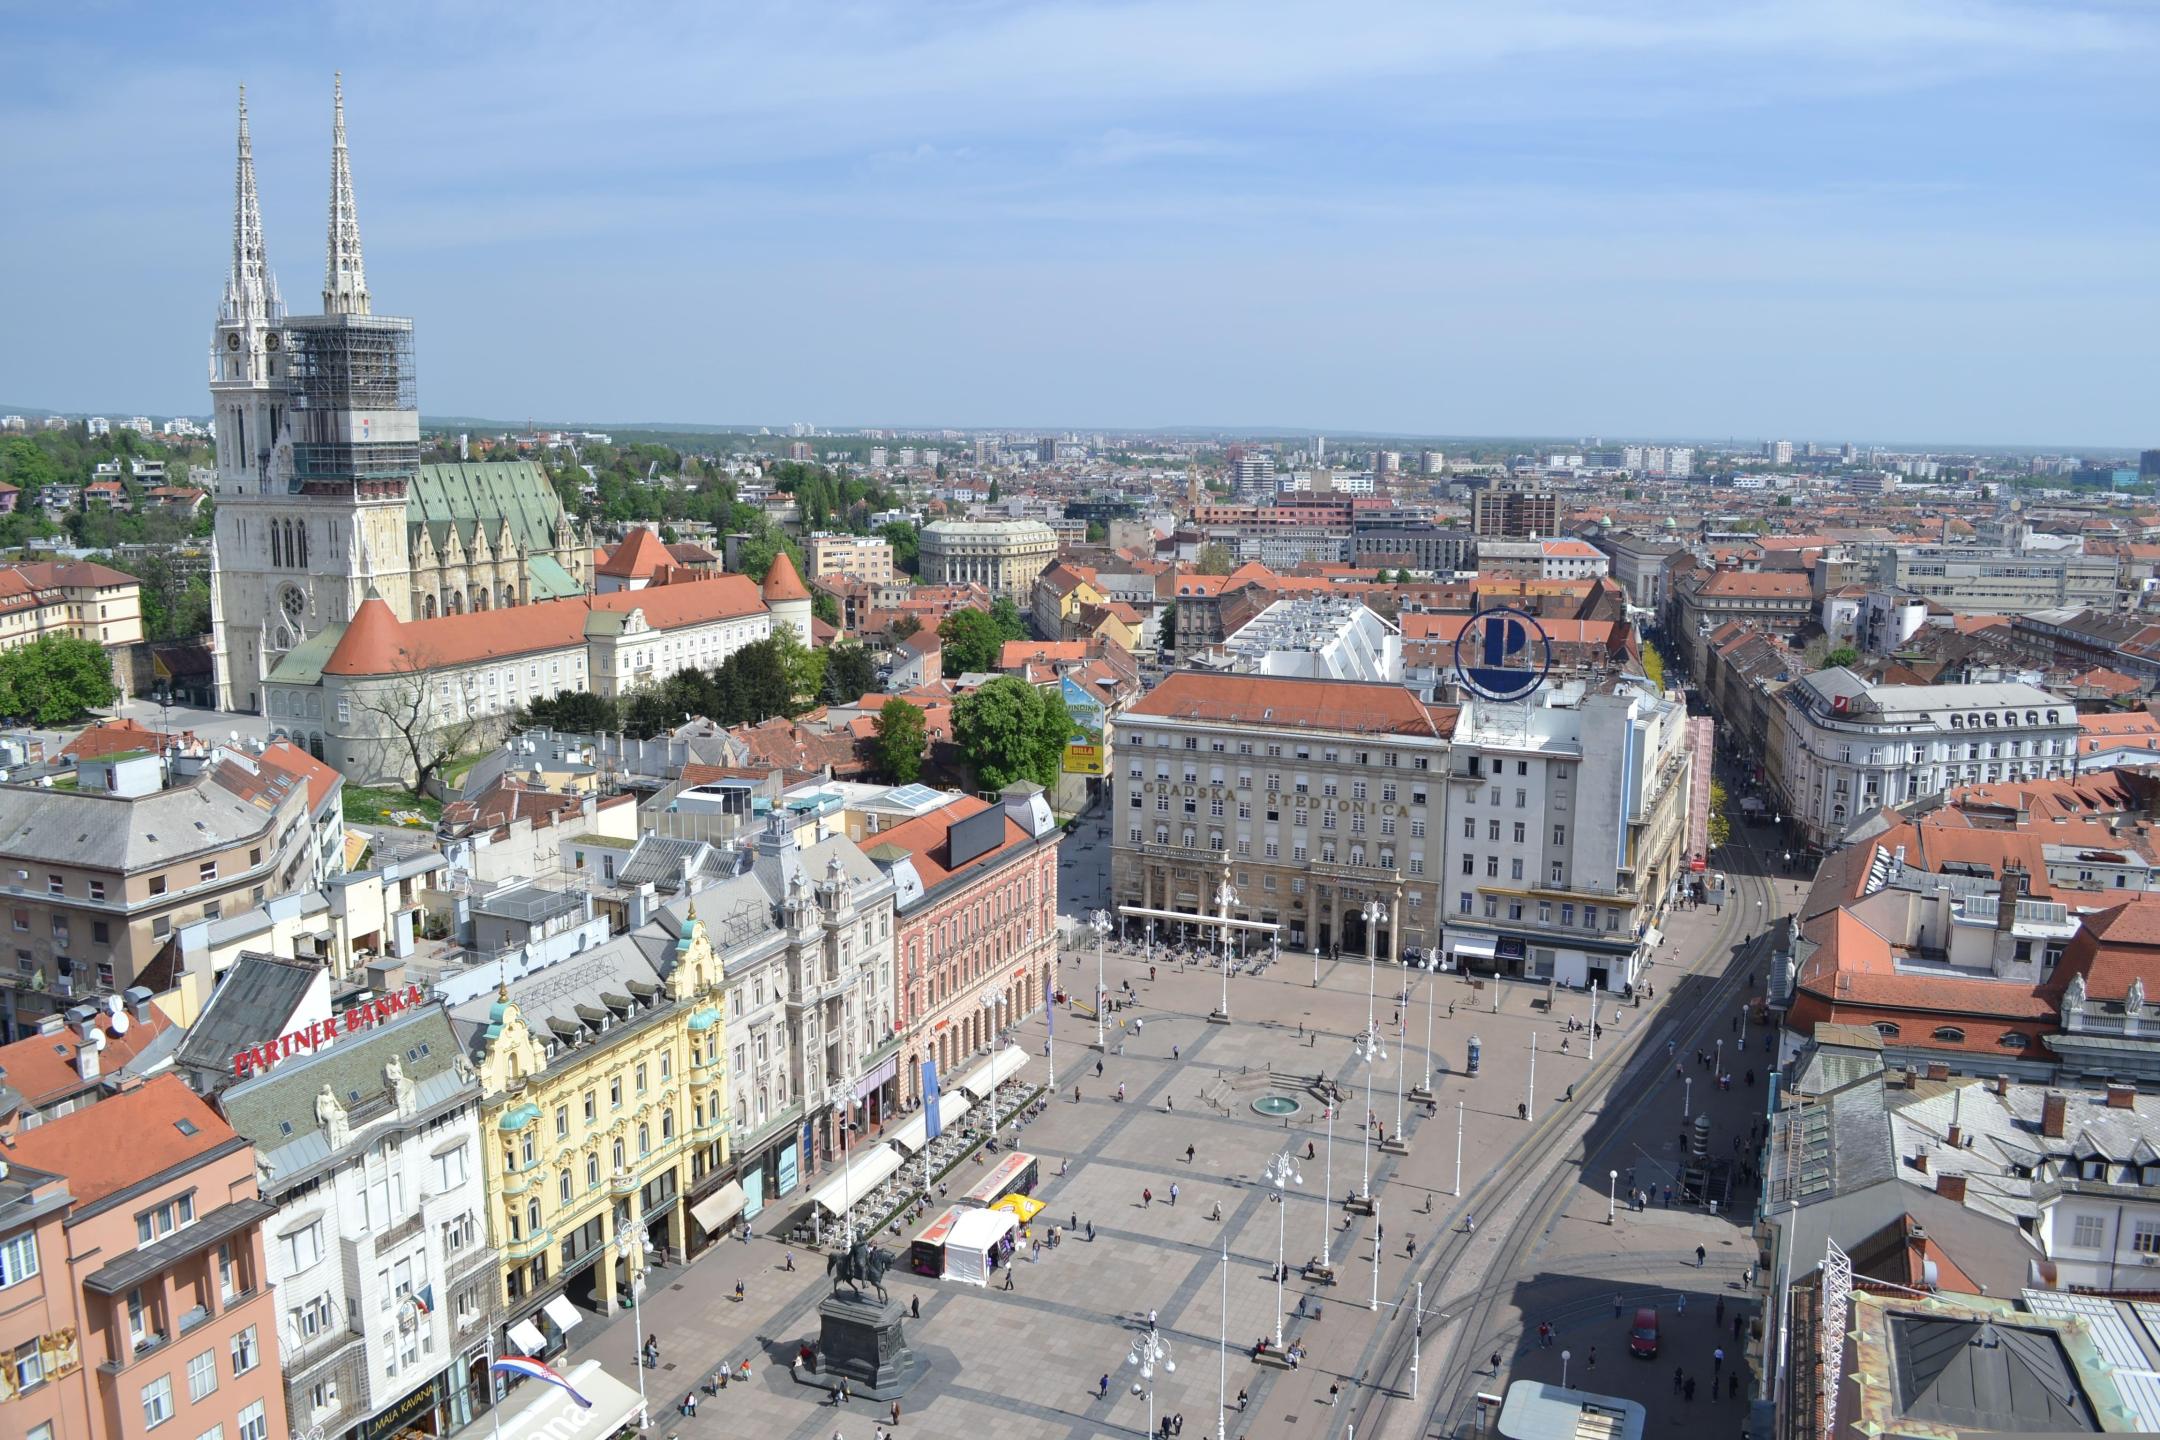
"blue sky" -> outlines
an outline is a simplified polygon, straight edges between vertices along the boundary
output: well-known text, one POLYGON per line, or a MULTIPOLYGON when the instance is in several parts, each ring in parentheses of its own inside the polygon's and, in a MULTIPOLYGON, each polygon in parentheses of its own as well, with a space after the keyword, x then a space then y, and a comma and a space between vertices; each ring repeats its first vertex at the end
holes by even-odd
POLYGON ((206 342, 229 251, 234 86, 248 84, 270 255, 290 307, 315 309, 324 244, 332 70, 343 68, 361 222, 377 309, 417 317, 422 406, 430 412, 617 422, 1295 427, 1430 434, 1671 435, 2109 445, 2160 444, 2160 8, 2143 0, 1555 3, 1284 4, 1275 0, 801 5, 369 4, 7 5, 0 73, 0 275, 6 276, 0 404, 201 412, 206 342))

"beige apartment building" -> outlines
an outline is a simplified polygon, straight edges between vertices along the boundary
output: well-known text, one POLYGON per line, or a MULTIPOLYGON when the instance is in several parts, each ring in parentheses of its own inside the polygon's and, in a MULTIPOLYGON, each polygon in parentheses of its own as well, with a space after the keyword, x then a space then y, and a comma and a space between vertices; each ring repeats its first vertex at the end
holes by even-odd
POLYGON ((811 535, 808 542, 809 580, 814 580, 831 575, 847 574, 873 584, 890 584, 894 578, 894 563, 891 543, 874 537, 823 533, 811 535))
POLYGON ((988 521, 940 521, 924 526, 920 533, 921 580, 926 584, 980 583, 994 595, 1028 605, 1035 580, 1055 559, 1059 548, 1055 533, 1043 522, 1022 520, 988 521))
POLYGON ((308 787, 299 777, 220 754, 216 757, 135 755, 83 762, 74 789, 0 785, 0 1028, 12 1039, 34 1029, 41 1016, 64 1010, 79 997, 124 991, 161 960, 181 926, 243 912, 276 897, 318 884, 308 787), (163 785, 168 762, 175 768, 172 786, 163 785))
POLYGON ((133 577, 104 565, 79 561, 35 563, 0 567, 0 649, 14 648, 55 633, 95 641, 111 649, 134 644, 143 639, 139 582, 133 577))
MULTIPOLYGON (((1219 886, 1230 884, 1229 916, 1273 926, 1282 949, 1359 952, 1366 946, 1364 907, 1376 900, 1386 911, 1374 943, 1383 960, 1434 945, 1453 709, 1426 704, 1400 685, 1177 671, 1116 718, 1111 887, 1122 932, 1140 935, 1152 919, 1158 937, 1181 931, 1214 939, 1214 932, 1176 917, 1222 914, 1219 886)), ((1249 932, 1244 945, 1266 947, 1266 932, 1249 932)))

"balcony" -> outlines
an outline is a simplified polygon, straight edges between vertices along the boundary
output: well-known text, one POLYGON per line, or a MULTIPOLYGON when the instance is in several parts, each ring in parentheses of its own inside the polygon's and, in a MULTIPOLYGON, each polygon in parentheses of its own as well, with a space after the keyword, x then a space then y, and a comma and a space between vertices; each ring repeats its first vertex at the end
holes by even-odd
POLYGON ((635 1170, 625 1167, 614 1169, 609 1178, 610 1193, 619 1198, 635 1194, 641 1186, 635 1170))
POLYGON ((155 1353, 170 1344, 170 1336, 158 1331, 150 1331, 138 1336, 132 1336, 125 1344, 125 1352, 121 1358, 107 1361, 99 1366, 100 1373, 106 1375, 116 1375, 124 1371, 138 1361, 155 1353))
POLYGON ((337 1362, 348 1348, 359 1345, 365 1337, 349 1324, 341 1322, 322 1325, 313 1335, 304 1335, 289 1322, 279 1327, 282 1366, 289 1376, 298 1377, 304 1370, 337 1362))

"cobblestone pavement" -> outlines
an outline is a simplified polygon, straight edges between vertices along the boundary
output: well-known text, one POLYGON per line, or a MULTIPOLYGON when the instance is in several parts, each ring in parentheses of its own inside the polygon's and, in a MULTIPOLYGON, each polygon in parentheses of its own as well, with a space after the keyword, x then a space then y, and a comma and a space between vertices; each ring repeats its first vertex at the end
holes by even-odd
MULTIPOLYGON (((1118 1016, 1107 1056, 1092 1051, 1093 1020, 1067 1012, 1057 1017, 1055 1101, 1016 1140, 1042 1160, 1043 1223, 1080 1223, 1083 1235, 1018 1266, 1012 1292, 892 1275, 892 1294, 923 1307, 908 1333, 930 1367, 903 1402, 900 1432, 1072 1437, 1147 1431, 1149 1409, 1127 1351, 1153 1308, 1176 1367, 1155 1379, 1156 1413, 1181 1414, 1196 1440, 1213 1432, 1218 1398, 1229 1398, 1232 1436, 1339 1434, 1382 1323, 1392 1324, 1412 1257, 1462 1220, 1455 1186, 1459 1121, 1463 1188, 1472 1189, 1524 1136, 1515 1106, 1530 1094, 1530 1034, 1540 1035, 1535 1084, 1541 1109, 1590 1072, 1582 1044, 1558 1054, 1561 1025, 1588 997, 1562 995, 1555 1017, 1540 1010, 1545 986, 1410 975, 1377 968, 1372 1004, 1388 1053, 1367 1075, 1350 1043, 1366 1024, 1368 973, 1362 959, 1320 963, 1300 954, 1231 981, 1231 1025, 1206 1023, 1221 994, 1216 973, 1111 955, 1107 983, 1134 982, 1140 1002, 1118 1016), (1281 1318, 1307 1354, 1296 1372, 1256 1365, 1248 1352, 1281 1318), (1260 1172, 1283 1149, 1294 1149, 1299 1177, 1278 1207, 1260 1172), (1368 1078, 1375 1121, 1411 1139, 1409 1155, 1383 1155, 1364 1125, 1368 1078), (1396 1095, 1424 1079, 1429 1008, 1435 1105, 1429 1116, 1396 1095), (1322 1074, 1349 1091, 1330 1131, 1310 1083, 1322 1074), (1339 1202, 1368 1176, 1379 1201, 1377 1217, 1346 1216, 1339 1202), (1327 1248, 1336 1283, 1307 1284, 1296 1270, 1327 1248), (1294 1098, 1298 1112, 1279 1120, 1251 1108, 1264 1094, 1294 1098), (1481 1074, 1460 1073, 1472 1034, 1483 1044, 1481 1074), (1272 1279, 1279 1252, 1293 1268, 1285 1287, 1272 1279), (1372 1308, 1377 1227, 1380 1307, 1372 1308)), ((800 1340, 816 1335, 823 1264, 765 1238, 721 1244, 690 1267, 657 1269, 636 1320, 628 1313, 579 1325, 571 1359, 596 1354, 629 1379, 641 1330, 661 1338, 661 1367, 643 1373, 658 1435, 865 1436, 890 1413, 861 1403, 836 1413, 819 1391, 794 1384, 788 1362, 800 1340), (681 1418, 674 1408, 698 1376, 748 1356, 754 1375, 681 1418)), ((1669 1292, 1706 1231, 1698 1215, 1655 1211, 1606 1227, 1602 1178, 1570 1202, 1553 1232, 1552 1264, 1581 1272, 1583 1292, 1563 1305, 1541 1286, 1536 1303, 1600 1348, 1600 1376, 1625 1368, 1621 1332, 1610 1326, 1610 1296, 1669 1292)), ((1709 922, 1706 910, 1675 916, 1656 972, 1657 1003, 1600 1012, 1614 1038, 1659 1019, 1669 975, 1709 922)), ((1476 1355, 1503 1347, 1511 1375, 1558 1368, 1522 1342, 1518 1313, 1506 1333, 1476 1339, 1476 1355)), ((1743 1250, 1722 1238, 1689 1318, 1714 1305, 1709 1288, 1738 1275, 1743 1250)), ((1426 1286, 1428 1362, 1454 1296, 1444 1281, 1426 1286)), ((1032 1078, 1050 1079, 1040 1014, 1020 1027, 1032 1078)), ((1067 989, 1088 993, 1096 964, 1092 948, 1065 956, 1067 989)), ((1760 1098, 1759 1085, 1718 1101, 1735 1111, 1760 1098)), ((1699 1336, 1676 1331, 1675 1348, 1704 1351, 1699 1336)), ((1666 1159, 1646 1140, 1645 1169, 1666 1159)))

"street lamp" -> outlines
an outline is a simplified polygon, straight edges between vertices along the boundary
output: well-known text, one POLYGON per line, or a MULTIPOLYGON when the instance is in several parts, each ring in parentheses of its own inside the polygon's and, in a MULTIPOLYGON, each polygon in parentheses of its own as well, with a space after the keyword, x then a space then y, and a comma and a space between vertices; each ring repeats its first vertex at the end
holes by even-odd
POLYGON ((1106 993, 1104 978, 1104 941, 1113 926, 1106 910, 1097 909, 1091 922, 1091 928, 1095 934, 1098 975, 1094 1006, 1097 1020, 1097 1037, 1096 1048, 1100 1051, 1105 1050, 1104 1016, 1106 993))
POLYGON ((1588 1062, 1594 1065, 1595 1051, 1595 1041, 1598 1030, 1597 1014, 1598 1010, 1599 987, 1597 979, 1593 976, 1590 986, 1591 1001, 1588 1046, 1588 1062))
POLYGON ((990 1051, 990 1104, 993 1122, 993 1142, 998 1138, 999 1127, 998 1094, 999 1084, 995 1069, 1000 1052, 998 1009, 1005 1001, 1001 990, 993 990, 982 994, 978 997, 979 1003, 992 1017, 992 1029, 990 1051))
MULTIPOLYGON (((639 1348, 643 1343, 640 1338, 643 1334, 641 1311, 640 1280, 644 1269, 639 1267, 632 1270, 629 1281, 633 1305, 633 1357, 638 1376, 641 1424, 649 1424, 646 1390, 644 1357, 639 1348)), ((632 1245, 643 1237, 635 1228, 615 1236, 615 1246, 618 1256, 628 1265, 634 1253, 639 1261, 643 1259, 643 1244, 632 1245)))
POLYGON ((1617 1169, 1611 1169, 1609 1173, 1608 1218, 1608 1225, 1612 1225, 1615 1219, 1616 1203, 1617 1169))
POLYGON ((843 1187, 843 1213, 841 1219, 841 1238, 840 1247, 843 1252, 852 1245, 852 1179, 849 1168, 848 1113, 849 1089, 844 1083, 830 1086, 826 1095, 827 1104, 834 1114, 840 1132, 843 1187))
MULTIPOLYGON (((1326 1119, 1327 1127, 1323 1194, 1330 1202, 1332 1195, 1332 1129, 1333 1115, 1338 1104, 1330 1085, 1326 1119)), ((1320 1207, 1323 1224, 1323 1246, 1319 1256, 1322 1269, 1331 1270, 1331 1249, 1332 1227, 1331 1209, 1327 1203, 1320 1207)))
POLYGON ((1370 1149, 1372 1126, 1370 1122, 1372 1111, 1372 1075, 1377 1062, 1386 1060, 1385 1050, 1379 1045, 1376 1031, 1369 1030, 1358 1041, 1357 1053, 1366 1070, 1366 1096, 1368 1120, 1361 1132, 1361 1158, 1362 1172, 1360 1198, 1370 1201, 1370 1149))
POLYGON ((1220 1013, 1225 1020, 1229 1019, 1228 982, 1230 970, 1229 946, 1230 926, 1230 908, 1238 899, 1226 876, 1219 885, 1215 898, 1220 910, 1221 925, 1219 932, 1219 963, 1222 980, 1222 995, 1220 1013))
POLYGON ((1683 1077, 1684 1081, 1683 1108, 1683 1120, 1689 1119, 1691 1114, 1691 1091, 1692 1081, 1691 1077, 1683 1077))
POLYGON ((1535 1066, 1537 1055, 1537 1033, 1533 1031, 1530 1038, 1530 1055, 1525 1114, 1525 1119, 1532 1122, 1535 1118, 1535 1066))
POLYGON ((1571 1358, 1571 1350, 1563 1349, 1561 1353, 1561 1358, 1563 1363, 1562 1384, 1564 1390, 1567 1386, 1568 1364, 1571 1358))
POLYGON ((1456 1198, 1460 1198, 1462 1191, 1462 1164, 1465 1117, 1465 1102, 1458 1099, 1458 1134, 1455 1159, 1455 1175, 1453 1193, 1456 1198))
POLYGON ((1433 1005, 1436 986, 1438 960, 1435 952, 1427 952, 1429 965, 1427 991, 1427 1024, 1422 1091, 1429 1099, 1432 1094, 1432 1059, 1433 1005))
POLYGON ((1277 1268, 1278 1300, 1276 1319, 1276 1345, 1279 1351, 1283 1344, 1283 1316, 1282 1303, 1286 1273, 1286 1213, 1285 1188, 1291 1184, 1302 1184, 1302 1177, 1296 1170, 1291 1150, 1287 1147, 1263 1167, 1262 1179, 1275 1187, 1274 1199, 1278 1207, 1278 1264, 1277 1268))
POLYGON ((1149 1420, 1149 1435, 1155 1434, 1154 1395, 1154 1378, 1158 1366, 1167 1373, 1174 1373, 1176 1368, 1166 1343, 1154 1329, 1150 1329, 1135 1337, 1128 1355, 1128 1364, 1137 1367, 1145 1386, 1149 1420))

